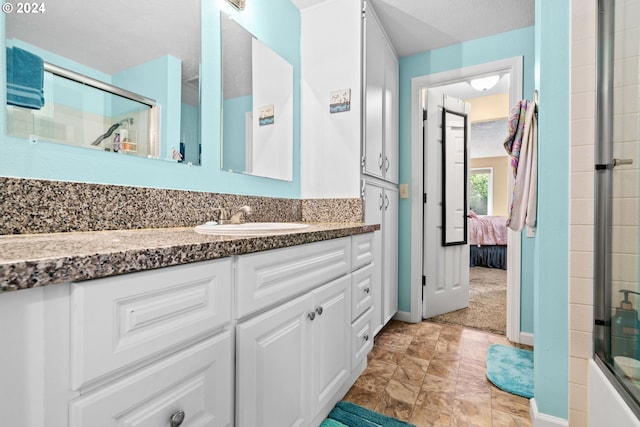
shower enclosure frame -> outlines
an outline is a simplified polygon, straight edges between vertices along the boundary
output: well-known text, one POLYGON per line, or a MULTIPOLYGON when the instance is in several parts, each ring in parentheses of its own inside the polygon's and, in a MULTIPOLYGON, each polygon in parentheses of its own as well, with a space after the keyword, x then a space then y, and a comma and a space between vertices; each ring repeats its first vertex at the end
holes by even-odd
POLYGON ((612 343, 612 236, 611 229, 613 222, 612 198, 613 194, 613 170, 616 165, 613 149, 614 75, 615 0, 598 0, 597 66, 596 77, 597 81, 596 98, 596 142, 594 157, 595 162, 594 263, 594 361, 637 417, 640 418, 640 389, 632 390, 614 370, 613 364, 612 343))

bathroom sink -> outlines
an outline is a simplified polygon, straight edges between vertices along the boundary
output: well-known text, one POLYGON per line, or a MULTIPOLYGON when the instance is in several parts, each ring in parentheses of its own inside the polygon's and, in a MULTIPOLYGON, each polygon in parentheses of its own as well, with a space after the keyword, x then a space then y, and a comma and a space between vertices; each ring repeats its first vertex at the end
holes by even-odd
POLYGON ((202 234, 223 235, 258 235, 273 234, 278 232, 300 230, 308 227, 308 224, 298 223, 276 222, 246 222, 248 223, 232 224, 205 224, 196 226, 195 231, 202 234))

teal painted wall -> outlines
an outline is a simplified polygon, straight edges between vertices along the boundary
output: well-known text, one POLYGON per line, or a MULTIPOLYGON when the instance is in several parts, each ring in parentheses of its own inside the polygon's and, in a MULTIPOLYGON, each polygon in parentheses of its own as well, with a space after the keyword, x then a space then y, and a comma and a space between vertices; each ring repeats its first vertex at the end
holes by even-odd
POLYGON ((200 163, 199 155, 200 135, 197 131, 200 127, 200 112, 198 107, 186 103, 182 103, 181 108, 181 129, 180 141, 185 144, 185 156, 184 161, 196 164, 200 163))
MULTIPOLYGON (((414 55, 400 58, 400 114, 399 129, 400 151, 400 182, 404 183, 411 182, 411 78, 423 76, 518 56, 524 56, 523 71, 523 94, 533 94, 534 86, 534 27, 525 28, 414 55)), ((410 241, 412 232, 410 224, 411 206, 411 199, 400 199, 399 212, 399 310, 409 312, 411 307, 410 259, 411 255, 410 241)), ((522 253, 523 265, 521 279, 523 301, 521 305, 521 330, 525 332, 533 332, 533 302, 527 299, 532 296, 533 282, 531 274, 533 259, 533 244, 530 239, 523 238, 522 253)))
MULTIPOLYGON (((116 86, 155 100, 161 106, 160 113, 161 117, 160 136, 161 146, 160 159, 169 158, 172 148, 179 149, 181 114, 181 61, 169 55, 165 55, 112 75, 112 83, 116 86)), ((120 115, 119 111, 113 112, 120 115)))
POLYGON ((570 1, 536 0, 536 52, 535 56, 536 76, 536 87, 539 92, 538 187, 538 230, 535 245, 534 280, 534 393, 538 412, 564 419, 568 419, 568 371, 569 345, 568 322, 569 163, 570 37, 570 1))
POLYGON ((246 126, 244 121, 238 121, 237 117, 245 117, 246 113, 253 111, 253 96, 249 95, 225 100, 223 106, 223 136, 224 169, 228 170, 243 171, 246 167, 246 126))
MULTIPOLYGON (((0 151, 11 154, 2 157, 0 161, 0 175, 6 176, 177 189, 294 198, 300 197, 300 117, 297 113, 294 118, 293 180, 288 182, 241 174, 225 172, 220 169, 221 95, 220 10, 238 16, 238 20, 259 38, 268 44, 294 67, 294 82, 300 82, 300 41, 301 22, 299 10, 288 0, 272 0, 268 2, 248 2, 245 11, 238 13, 223 0, 202 1, 201 126, 202 166, 198 167, 131 156, 123 156, 60 144, 41 142, 32 145, 25 140, 6 136, 6 114, 0 112, 0 151)), ((0 88, 6 88, 6 57, 0 53, 0 88)), ((5 41, 5 14, 0 14, 0 49, 4 53, 5 41)), ((300 111, 300 83, 294 85, 294 111, 300 111)), ((0 93, 0 105, 6 105, 6 90, 2 89, 0 93)))

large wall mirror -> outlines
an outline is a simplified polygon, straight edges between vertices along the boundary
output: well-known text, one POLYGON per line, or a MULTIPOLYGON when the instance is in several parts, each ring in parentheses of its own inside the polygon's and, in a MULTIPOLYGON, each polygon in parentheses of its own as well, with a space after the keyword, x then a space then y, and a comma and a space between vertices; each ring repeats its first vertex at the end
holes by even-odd
POLYGON ((196 165, 200 164, 200 128, 201 0, 172 1, 168 0, 104 1, 58 0, 44 4, 41 13, 6 13, 7 61, 7 132, 13 137, 73 145, 79 147, 104 151, 106 155, 134 155, 196 165))
POLYGON ((222 121, 221 168, 224 170, 289 181, 293 180, 293 145, 294 95, 293 66, 226 13, 221 13, 222 85, 222 121))
POLYGON ((443 187, 442 210, 442 246, 467 244, 467 172, 468 166, 467 143, 467 115, 449 110, 443 108, 442 145, 442 183, 443 187))

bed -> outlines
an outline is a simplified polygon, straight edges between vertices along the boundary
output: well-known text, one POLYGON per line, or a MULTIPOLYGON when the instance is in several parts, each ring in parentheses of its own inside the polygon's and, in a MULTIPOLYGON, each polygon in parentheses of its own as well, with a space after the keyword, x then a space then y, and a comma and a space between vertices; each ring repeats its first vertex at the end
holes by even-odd
POLYGON ((503 269, 507 269, 507 236, 506 217, 494 216, 477 215, 472 212, 469 218, 470 267, 478 266, 503 269))

